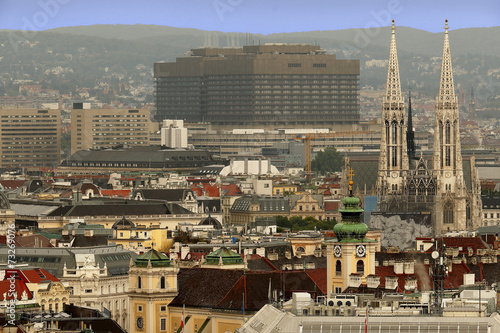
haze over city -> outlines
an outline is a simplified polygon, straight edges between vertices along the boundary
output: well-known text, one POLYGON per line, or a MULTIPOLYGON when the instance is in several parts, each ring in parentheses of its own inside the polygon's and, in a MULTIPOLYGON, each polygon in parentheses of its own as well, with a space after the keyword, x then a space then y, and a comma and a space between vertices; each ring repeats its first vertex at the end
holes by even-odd
POLYGON ((341 1, 314 0, 310 1, 296 0, 275 0, 271 1, 259 0, 193 0, 189 1, 173 0, 108 0, 104 1, 94 0, 36 0, 10 1, 2 0, 0 4, 0 29, 44 30, 60 27, 101 24, 149 24, 230 32, 244 32, 264 34, 321 30, 332 30, 356 28, 370 28, 390 25, 390 20, 394 19, 400 25, 433 32, 442 32, 444 18, 449 19, 451 30, 474 27, 488 27, 500 25, 500 2, 493 0, 468 1, 399 0, 375 0, 341 1))
POLYGON ((0 0, 0 333, 192 333, 445 332, 500 333, 500 2, 496 0, 459 1, 441 0, 275 0, 0 0))

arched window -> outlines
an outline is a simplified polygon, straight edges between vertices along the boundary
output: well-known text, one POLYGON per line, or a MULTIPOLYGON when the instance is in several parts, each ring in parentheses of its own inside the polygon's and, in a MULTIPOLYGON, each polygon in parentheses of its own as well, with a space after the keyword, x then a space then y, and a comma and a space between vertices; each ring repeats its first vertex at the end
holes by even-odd
POLYGON ((336 276, 341 276, 342 274, 342 264, 340 260, 337 260, 336 263, 335 270, 336 276))
MULTIPOLYGON (((386 145, 389 145, 390 143, 390 129, 389 122, 387 121, 385 122, 386 132, 386 145)), ((387 160, 387 167, 389 167, 390 161, 389 157, 387 160)))
POLYGON ((302 247, 300 246, 296 248, 296 252, 300 252, 305 253, 305 249, 302 247))
POLYGON ((453 205, 451 201, 447 201, 444 203, 443 212, 443 223, 453 223, 453 205))
POLYGON ((392 122, 392 131, 391 146, 392 154, 391 158, 392 162, 392 166, 398 166, 398 160, 397 147, 398 137, 397 124, 396 122, 392 122))
POLYGON ((160 279, 160 287, 161 289, 165 289, 165 285, 166 285, 165 281, 165 277, 163 275, 160 279))
POLYGON ((137 281, 137 288, 140 289, 142 288, 142 281, 140 276, 138 276, 137 281))
POLYGON ((445 144, 447 145, 445 151, 445 165, 447 166, 451 166, 451 146, 449 146, 451 143, 451 126, 449 121, 446 122, 445 135, 445 144))
POLYGON ((358 260, 357 264, 356 265, 356 272, 359 274, 364 274, 364 261, 362 260, 358 260))

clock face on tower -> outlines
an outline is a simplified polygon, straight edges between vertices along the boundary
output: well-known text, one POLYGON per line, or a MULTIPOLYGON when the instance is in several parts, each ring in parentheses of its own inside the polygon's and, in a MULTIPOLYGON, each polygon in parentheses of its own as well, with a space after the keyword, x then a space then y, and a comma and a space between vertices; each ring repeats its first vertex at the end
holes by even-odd
POLYGON ((357 245, 356 250, 356 255, 359 257, 364 257, 366 254, 366 249, 364 245, 357 245))
POLYGON ((341 257, 342 255, 342 250, 340 245, 335 245, 334 250, 334 256, 337 257, 341 257))

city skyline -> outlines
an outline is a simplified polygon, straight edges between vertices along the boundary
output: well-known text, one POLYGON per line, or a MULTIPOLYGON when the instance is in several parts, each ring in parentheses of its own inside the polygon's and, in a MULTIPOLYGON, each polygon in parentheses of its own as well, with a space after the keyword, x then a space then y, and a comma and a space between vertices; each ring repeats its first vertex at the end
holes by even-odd
POLYGON ((265 34, 321 30, 336 30, 356 28, 376 28, 390 25, 392 19, 397 20, 395 24, 433 32, 442 32, 445 18, 450 21, 450 30, 463 28, 500 26, 500 2, 493 0, 483 0, 473 4, 464 1, 396 0, 386 0, 347 2, 319 0, 308 2, 307 6, 301 1, 294 0, 290 1, 276 0, 270 3, 259 0, 250 2, 245 0, 181 1, 167 1, 145 0, 140 2, 128 0, 109 0, 105 2, 72 0, 27 0, 22 2, 6 1, 0 2, 0 29, 31 30, 46 30, 60 27, 102 24, 147 24, 230 32, 244 32, 265 34))

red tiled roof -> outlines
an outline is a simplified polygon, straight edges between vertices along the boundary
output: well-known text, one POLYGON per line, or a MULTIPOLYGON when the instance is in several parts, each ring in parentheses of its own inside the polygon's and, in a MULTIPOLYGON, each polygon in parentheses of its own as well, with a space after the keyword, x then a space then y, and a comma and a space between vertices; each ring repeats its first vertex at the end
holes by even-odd
POLYGON ((36 234, 32 235, 18 236, 15 237, 15 242, 16 246, 21 247, 53 247, 49 239, 42 235, 36 234))
POLYGON ((219 197, 219 190, 218 185, 214 184, 212 185, 208 183, 194 183, 191 187, 196 196, 202 196, 204 195, 210 197, 219 197))
POLYGON ((243 195, 243 193, 239 187, 235 184, 228 184, 224 185, 225 184, 221 185, 221 188, 224 193, 225 196, 238 196, 243 195))
POLYGON ((6 278, 11 276, 13 272, 17 272, 17 274, 22 281, 26 283, 39 283, 56 282, 61 281, 44 269, 37 268, 21 269, 18 268, 6 270, 6 278))
POLYGON ((312 296, 322 295, 321 288, 303 271, 290 271, 286 272, 276 271, 269 272, 229 269, 196 268, 192 268, 178 274, 179 295, 172 301, 171 306, 202 307, 242 311, 243 294, 245 294, 245 310, 252 311, 257 311, 269 302, 269 284, 271 284, 271 290, 281 290, 285 278, 286 297, 290 298, 293 292, 310 292, 312 296))
POLYGON ((105 189, 101 189, 101 193, 103 196, 116 197, 128 197, 130 193, 131 190, 121 190, 105 189))
POLYGON ((27 181, 25 180, 0 180, 0 184, 7 190, 13 190, 18 188, 22 186, 27 181))
MULTIPOLYGON (((461 246, 460 254, 468 254, 468 249, 469 247, 473 249, 473 253, 477 255, 477 249, 487 249, 488 247, 481 239, 480 237, 444 237, 442 238, 447 248, 460 248, 461 246)), ((433 245, 426 252, 430 253, 435 250, 433 245)))
MULTIPOLYGON (((2 301, 9 300, 14 298, 11 291, 12 290, 11 285, 11 281, 7 279, 2 280, 4 281, 0 281, 0 301, 2 301), (6 297, 4 299, 4 293, 6 297)), ((14 283, 15 287, 15 292, 17 292, 17 300, 21 300, 23 292, 25 291, 28 297, 28 299, 32 299, 33 297, 32 293, 30 291, 26 285, 23 281, 17 278, 16 278, 14 283)))
POLYGON ((323 294, 327 294, 327 269, 325 268, 318 268, 314 269, 306 270, 307 275, 314 281, 317 286, 321 291, 323 294))

